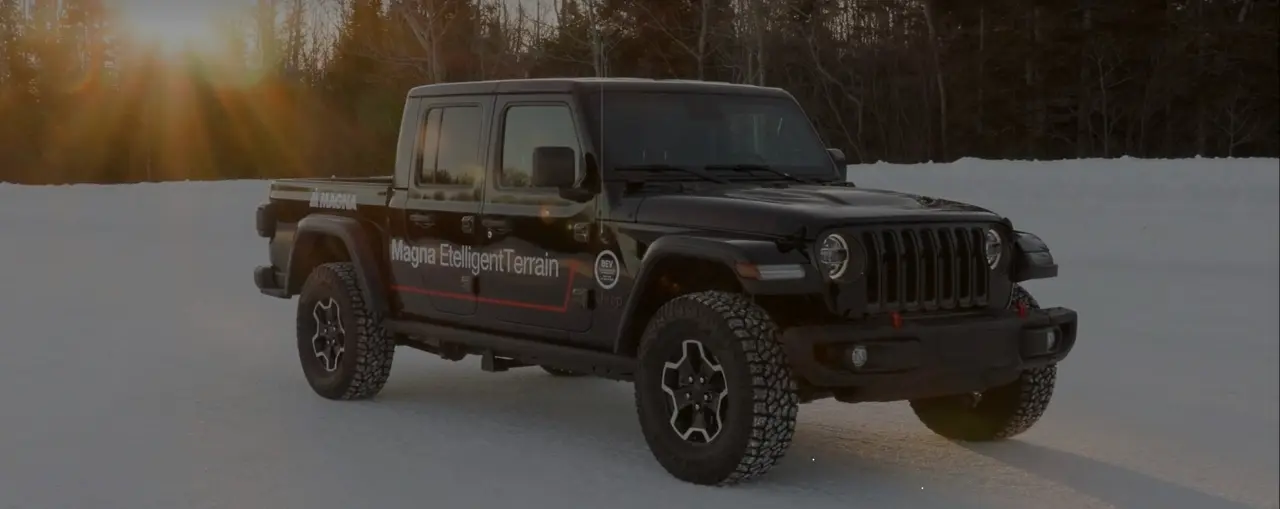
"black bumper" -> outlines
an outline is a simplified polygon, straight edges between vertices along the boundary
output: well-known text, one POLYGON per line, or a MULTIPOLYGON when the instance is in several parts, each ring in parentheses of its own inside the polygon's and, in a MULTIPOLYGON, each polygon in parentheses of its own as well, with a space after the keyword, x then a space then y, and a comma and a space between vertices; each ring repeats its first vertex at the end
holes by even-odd
POLYGON ((277 271, 272 266, 259 266, 254 269, 254 282, 262 294, 280 298, 289 298, 288 293, 280 282, 281 279, 277 271))
POLYGON ((831 394, 841 401, 892 401, 980 391, 1011 382, 1024 370, 1060 362, 1071 352, 1077 336, 1077 313, 1067 307, 1030 310, 1024 317, 1013 311, 996 314, 902 320, 896 327, 888 321, 873 323, 848 323, 792 327, 784 332, 782 340, 793 371, 816 391, 831 394), (1050 331, 1055 335, 1052 347, 1047 343, 1050 331), (854 355, 858 349, 866 355, 854 355), (863 363, 854 362, 859 356, 863 363))

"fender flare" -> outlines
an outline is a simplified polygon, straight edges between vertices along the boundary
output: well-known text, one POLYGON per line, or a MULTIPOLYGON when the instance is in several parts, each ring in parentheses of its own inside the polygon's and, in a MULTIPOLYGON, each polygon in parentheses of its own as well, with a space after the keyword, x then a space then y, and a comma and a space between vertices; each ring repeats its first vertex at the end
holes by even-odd
POLYGON ((387 285, 380 269, 381 265, 373 246, 379 237, 371 233, 355 218, 325 214, 311 214, 299 221, 290 253, 285 283, 289 295, 298 294, 303 283, 293 269, 298 262, 325 237, 336 238, 342 243, 355 268, 366 303, 376 312, 387 313, 390 308, 387 296, 387 285))
POLYGON ((1055 278, 1058 274, 1058 266, 1046 243, 1039 237, 1029 232, 1015 231, 1011 279, 1015 283, 1029 280, 1055 278))
POLYGON ((633 327, 637 308, 645 297, 644 293, 662 261, 674 257, 692 258, 713 262, 723 266, 733 273, 744 292, 750 295, 794 295, 820 292, 824 282, 805 254, 795 249, 782 250, 773 240, 730 239, 683 235, 670 235, 657 239, 644 253, 640 269, 636 275, 625 304, 617 332, 618 343, 614 351, 631 356, 638 345, 628 340, 628 331, 633 327), (803 268, 803 276, 795 278, 773 279, 750 277, 750 267, 796 265, 803 268))

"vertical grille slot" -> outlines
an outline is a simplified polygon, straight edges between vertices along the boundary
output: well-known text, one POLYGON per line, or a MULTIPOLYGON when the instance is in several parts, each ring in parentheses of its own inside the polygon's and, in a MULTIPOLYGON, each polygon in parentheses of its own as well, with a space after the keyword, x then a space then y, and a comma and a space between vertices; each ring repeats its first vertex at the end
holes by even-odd
POLYGON ((952 229, 943 229, 937 232, 941 240, 942 248, 938 255, 939 264, 941 275, 942 291, 940 295, 940 308, 949 309, 954 308, 957 274, 957 267, 955 263, 956 253, 956 244, 952 229))
POLYGON ((940 248, 939 240, 935 232, 931 230, 922 230, 920 234, 923 240, 924 247, 919 258, 921 268, 920 272, 924 282, 924 287, 921 298, 922 304, 925 310, 930 311, 937 310, 940 305, 939 267, 934 261, 940 248))
POLYGON ((957 279, 957 293, 956 298, 958 307, 965 308, 971 305, 972 276, 973 266, 971 262, 974 251, 969 238, 965 229, 955 228, 953 231, 957 240, 957 250, 956 263, 960 269, 956 271, 957 279))
POLYGON ((866 271, 865 275, 867 312, 960 310, 987 306, 990 274, 985 260, 983 227, 950 225, 937 227, 919 226, 865 230, 858 236, 866 250, 866 271))
POLYGON ((885 282, 885 275, 884 264, 885 254, 881 237, 874 232, 865 232, 861 235, 867 254, 866 274, 865 272, 868 306, 880 306, 885 300, 884 290, 885 282))
POLYGON ((903 231, 904 255, 904 276, 903 281, 905 285, 904 300, 904 307, 908 310, 914 310, 919 308, 923 287, 921 256, 921 247, 917 230, 909 229, 903 231))

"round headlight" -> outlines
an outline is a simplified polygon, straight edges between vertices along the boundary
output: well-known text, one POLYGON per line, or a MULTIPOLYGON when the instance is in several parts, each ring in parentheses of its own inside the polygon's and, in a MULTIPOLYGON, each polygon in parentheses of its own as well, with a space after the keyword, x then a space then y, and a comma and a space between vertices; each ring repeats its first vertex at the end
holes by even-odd
POLYGON ((850 258, 850 252, 848 243, 843 236, 834 233, 828 235, 820 241, 818 253, 818 261, 819 265, 827 276, 832 279, 837 279, 844 275, 849 266, 850 258))
POLYGON ((994 229, 988 229, 985 233, 985 253, 986 259, 990 268, 995 269, 1000 262, 1003 249, 1003 245, 1002 240, 998 232, 994 229))

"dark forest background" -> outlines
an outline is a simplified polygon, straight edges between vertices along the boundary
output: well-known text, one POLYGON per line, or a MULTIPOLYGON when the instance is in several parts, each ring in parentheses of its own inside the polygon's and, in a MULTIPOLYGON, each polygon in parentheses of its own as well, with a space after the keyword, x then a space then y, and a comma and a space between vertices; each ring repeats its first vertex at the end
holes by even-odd
POLYGON ((182 53, 134 39, 103 0, 0 0, 0 181, 43 183, 385 174, 391 169, 402 102, 408 87, 435 82, 553 76, 620 76, 704 79, 783 87, 796 95, 818 124, 829 145, 843 148, 853 162, 949 161, 957 158, 1044 159, 1128 156, 1150 158, 1280 156, 1277 50, 1277 0, 436 0, 256 0, 205 21, 216 27, 217 42, 182 53))

